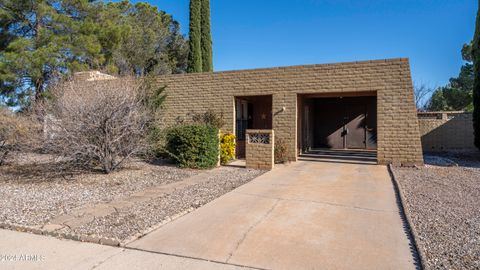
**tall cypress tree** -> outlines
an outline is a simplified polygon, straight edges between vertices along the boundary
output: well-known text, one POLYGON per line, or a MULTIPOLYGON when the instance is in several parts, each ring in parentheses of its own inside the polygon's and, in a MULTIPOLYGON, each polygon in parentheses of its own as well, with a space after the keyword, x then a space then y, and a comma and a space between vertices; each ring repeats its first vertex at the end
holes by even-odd
POLYGON ((202 57, 201 34, 201 20, 202 0, 190 0, 190 6, 189 43, 190 50, 188 60, 188 66, 187 71, 190 73, 198 72, 202 72, 202 57))
POLYGON ((202 0, 201 21, 201 38, 202 60, 202 68, 203 72, 213 72, 212 47, 211 30, 210 7, 210 0, 202 0))
POLYGON ((474 39, 472 43, 472 52, 474 64, 474 75, 473 98, 474 109, 473 116, 473 120, 475 139, 475 143, 476 147, 480 149, 480 0, 478 3, 478 8, 476 22, 476 27, 475 32, 474 39))

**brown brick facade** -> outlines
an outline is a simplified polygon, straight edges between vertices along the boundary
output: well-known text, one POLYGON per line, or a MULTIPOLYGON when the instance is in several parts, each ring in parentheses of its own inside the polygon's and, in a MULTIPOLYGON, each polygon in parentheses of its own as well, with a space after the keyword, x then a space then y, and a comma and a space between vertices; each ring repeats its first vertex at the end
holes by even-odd
POLYGON ((246 153, 246 168, 258 169, 269 170, 273 169, 274 165, 274 130, 247 130, 246 153), (250 139, 251 136, 259 135, 260 134, 264 134, 269 137, 268 142, 255 142, 250 139))
POLYGON ((297 157, 297 98, 299 94, 332 93, 341 94, 347 92, 377 92, 378 159, 379 164, 393 163, 406 165, 423 164, 419 129, 414 100, 410 69, 408 59, 389 59, 383 60, 330 64, 298 66, 261 69, 162 76, 158 78, 159 85, 166 86, 167 95, 163 120, 164 126, 170 126, 182 121, 189 120, 191 113, 202 113, 209 109, 222 113, 226 122, 225 131, 234 133, 235 125, 235 96, 272 95, 273 129, 277 138, 282 138, 288 145, 290 160, 294 161, 297 157))
POLYGON ((424 151, 475 151, 476 149, 474 142, 473 117, 471 113, 459 112, 423 112, 418 114, 422 146, 424 151))

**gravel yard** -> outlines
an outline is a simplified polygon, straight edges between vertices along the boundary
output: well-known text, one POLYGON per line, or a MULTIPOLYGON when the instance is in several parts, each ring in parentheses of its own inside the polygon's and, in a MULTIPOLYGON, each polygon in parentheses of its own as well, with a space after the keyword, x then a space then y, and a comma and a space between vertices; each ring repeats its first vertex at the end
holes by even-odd
POLYGON ((99 173, 75 172, 66 174, 55 169, 56 164, 46 155, 30 155, 19 155, 7 165, 0 167, 0 223, 12 224, 31 227, 45 228, 49 224, 60 225, 57 231, 61 233, 90 236, 91 235, 125 241, 177 215, 197 208, 207 203, 264 173, 264 171, 232 167, 222 167, 206 171, 182 169, 166 164, 151 164, 139 161, 133 162, 125 169, 108 175, 99 173), (98 215, 89 215, 92 208, 98 215), (113 211, 102 213, 106 207, 113 211), (72 222, 76 226, 71 226, 68 222, 72 222), (56 222, 63 219, 67 222, 56 222))
POLYGON ((14 165, 0 167, 0 222, 31 226, 44 224, 53 217, 67 213, 72 209, 85 204, 92 204, 109 201, 115 198, 124 197, 146 188, 178 181, 197 173, 199 171, 179 169, 173 166, 159 166, 141 162, 135 162, 127 169, 107 175, 103 174, 83 173, 78 173, 67 175, 56 173, 50 159, 38 155, 31 158, 32 163, 25 161, 26 157, 17 157, 20 161, 14 165))
POLYGON ((480 158, 476 155, 467 156, 451 155, 447 158, 455 162, 460 166, 444 167, 436 166, 427 164, 424 168, 395 168, 394 171, 406 199, 407 213, 410 217, 419 239, 419 247, 424 252, 427 269, 480 269, 480 158))
POLYGON ((131 236, 144 231, 150 227, 161 222, 174 215, 193 208, 197 208, 244 184, 264 173, 264 171, 230 167, 221 167, 217 173, 211 175, 203 182, 188 186, 174 191, 161 197, 147 201, 98 219, 74 230, 75 233, 86 235, 94 234, 117 239, 124 240, 131 236))

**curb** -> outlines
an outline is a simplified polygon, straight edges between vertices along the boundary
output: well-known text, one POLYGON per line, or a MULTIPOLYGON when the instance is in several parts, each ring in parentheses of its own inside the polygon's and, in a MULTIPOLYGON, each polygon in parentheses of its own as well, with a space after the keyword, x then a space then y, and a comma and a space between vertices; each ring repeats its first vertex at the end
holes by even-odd
POLYGON ((406 222, 407 228, 408 233, 414 247, 419 260, 420 265, 420 269, 426 269, 426 263, 425 259, 426 257, 423 251, 419 246, 419 235, 415 228, 411 219, 408 207, 406 203, 406 200, 402 190, 401 191, 400 185, 394 172, 392 164, 387 165, 394 187, 400 206, 400 210, 406 222))
POLYGON ((0 223, 0 228, 5 229, 22 232, 26 232, 39 235, 42 235, 55 237, 72 240, 83 242, 87 242, 92 243, 117 247, 120 246, 120 241, 116 239, 112 238, 107 238, 94 235, 86 236, 88 235, 81 235, 73 233, 66 233, 55 231, 57 230, 51 231, 35 227, 21 225, 15 224, 4 223, 0 223))
POLYGON ((125 247, 129 244, 141 238, 151 232, 189 213, 190 213, 197 209, 192 207, 188 209, 172 216, 168 217, 159 223, 154 225, 139 233, 123 241, 113 238, 102 237, 95 235, 84 235, 72 233, 70 232, 64 233, 57 230, 50 230, 42 229, 37 227, 21 225, 9 223, 4 223, 0 222, 0 229, 5 229, 14 231, 30 233, 39 235, 56 237, 58 238, 71 240, 98 244, 111 246, 116 247, 125 247))

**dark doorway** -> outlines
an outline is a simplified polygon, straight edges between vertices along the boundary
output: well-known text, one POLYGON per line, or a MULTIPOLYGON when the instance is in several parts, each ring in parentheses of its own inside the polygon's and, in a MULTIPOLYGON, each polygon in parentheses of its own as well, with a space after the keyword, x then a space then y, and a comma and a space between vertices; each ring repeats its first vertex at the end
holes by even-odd
POLYGON ((247 129, 272 129, 272 95, 266 96, 247 96, 235 97, 236 133, 236 158, 245 158, 245 134, 247 129))
POLYGON ((376 150, 377 146, 377 127, 376 96, 354 96, 332 97, 314 97, 304 96, 301 101, 302 114, 299 122, 301 126, 300 130, 302 141, 301 148, 304 152, 311 151, 315 149, 343 149, 376 150))

